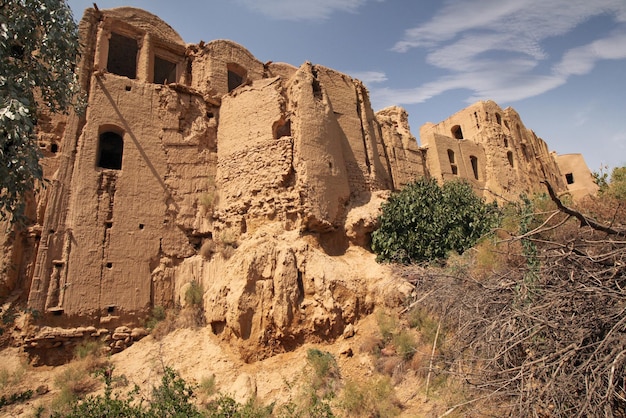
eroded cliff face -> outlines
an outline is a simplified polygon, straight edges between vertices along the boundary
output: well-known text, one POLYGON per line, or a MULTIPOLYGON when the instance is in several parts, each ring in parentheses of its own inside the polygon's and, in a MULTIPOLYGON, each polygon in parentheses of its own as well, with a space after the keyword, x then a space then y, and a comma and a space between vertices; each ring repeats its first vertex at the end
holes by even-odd
POLYGON ((23 330, 26 348, 46 362, 55 362, 83 339, 106 339, 111 350, 120 351, 147 333, 143 326, 152 308, 183 306, 190 286, 200 286, 206 323, 213 333, 239 348, 243 359, 251 361, 291 349, 307 341, 332 340, 379 304, 398 304, 412 288, 377 263, 369 248, 370 234, 376 227, 380 206, 390 192, 422 176, 463 177, 475 183, 478 191, 492 188, 498 193, 517 193, 539 178, 559 175, 557 165, 543 160, 545 144, 524 128, 513 110, 500 110, 495 104, 467 110, 447 121, 423 128, 424 147, 419 148, 403 108, 393 107, 374 113, 363 83, 337 71, 307 62, 298 67, 283 63, 261 63, 243 47, 225 39, 188 46, 164 21, 140 9, 122 8, 106 11, 88 9, 79 27, 84 49, 78 68, 79 79, 88 99, 87 113, 58 119, 53 115, 39 125, 42 146, 47 153, 43 163, 52 184, 32 202, 32 228, 2 238, 0 291, 7 294, 18 288, 28 296, 28 309, 36 314, 23 330), (456 131, 460 123, 471 140, 456 131), (509 183, 497 176, 504 172, 509 183))

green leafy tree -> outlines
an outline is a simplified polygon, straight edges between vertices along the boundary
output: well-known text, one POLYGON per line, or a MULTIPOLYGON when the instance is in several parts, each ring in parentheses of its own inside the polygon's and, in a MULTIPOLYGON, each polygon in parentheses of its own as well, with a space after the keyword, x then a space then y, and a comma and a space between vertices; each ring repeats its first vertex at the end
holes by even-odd
POLYGON ((423 178, 408 185, 399 192, 392 195, 382 207, 382 214, 380 218, 381 227, 372 234, 372 248, 378 255, 377 260, 383 262, 410 263, 445 258, 450 251, 461 253, 476 243, 478 239, 491 230, 499 222, 499 214, 496 204, 487 204, 473 193, 471 185, 465 181, 450 181, 441 186, 436 181, 423 178))
POLYGON ((622 200, 626 200, 626 166, 614 168, 611 173, 610 182, 607 190, 608 194, 618 199, 622 200))
POLYGON ((24 198, 44 177, 39 161, 41 156, 35 140, 35 130, 37 119, 38 103, 53 112, 67 111, 78 88, 73 70, 78 53, 78 30, 70 9, 64 0, 1 0, 0 5, 0 219, 9 217, 14 221, 21 219, 24 209, 24 198))

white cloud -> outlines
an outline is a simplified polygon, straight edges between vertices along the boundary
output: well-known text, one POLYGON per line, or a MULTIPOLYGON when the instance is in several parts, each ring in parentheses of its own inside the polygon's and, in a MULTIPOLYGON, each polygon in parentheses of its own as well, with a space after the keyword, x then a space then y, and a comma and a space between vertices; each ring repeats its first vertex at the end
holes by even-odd
POLYGON ((565 53, 560 63, 555 66, 555 73, 566 77, 570 75, 583 75, 589 73, 594 67, 596 62, 600 60, 618 59, 622 59, 626 58, 626 31, 613 34, 606 38, 597 40, 586 45, 576 48, 570 50, 565 53))
POLYGON ((323 20, 329 18, 331 14, 337 11, 344 12, 354 12, 368 0, 267 0, 236 0, 240 3, 252 10, 278 20, 290 20, 294 21, 309 20, 323 20))
POLYGON ((366 84, 378 83, 382 82, 387 81, 387 77, 384 72, 374 71, 346 71, 345 73, 356 79, 360 80, 366 84))
POLYGON ((415 89, 381 89, 372 91, 374 101, 380 100, 384 105, 419 103, 451 89, 466 89, 472 92, 467 101, 486 99, 508 102, 538 95, 566 83, 569 76, 586 74, 591 71, 598 60, 626 58, 626 0, 450 0, 427 22, 406 31, 403 38, 394 45, 393 51, 407 54, 413 47, 427 50, 426 59, 428 63, 448 73, 415 89), (546 51, 546 39, 565 35, 582 23, 595 16, 611 16, 617 29, 611 34, 567 51, 546 51), (550 68, 550 60, 558 59, 562 59, 550 68), (548 62, 548 67, 539 67, 541 62, 548 62))

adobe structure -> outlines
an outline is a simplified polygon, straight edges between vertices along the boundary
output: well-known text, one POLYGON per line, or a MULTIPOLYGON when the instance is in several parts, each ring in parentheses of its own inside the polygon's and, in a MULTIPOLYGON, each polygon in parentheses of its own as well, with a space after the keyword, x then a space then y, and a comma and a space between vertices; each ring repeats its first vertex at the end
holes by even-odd
POLYGON ((478 193, 490 200, 514 199, 522 192, 542 191, 539 181, 546 179, 561 193, 581 184, 575 196, 594 191, 582 157, 556 158, 510 107, 502 111, 494 102, 478 102, 436 125, 428 124, 421 128, 421 148, 409 130, 407 112, 395 106, 373 113, 364 84, 345 74, 308 62, 296 67, 285 63, 262 63, 243 47, 225 39, 186 45, 177 33, 158 17, 139 9, 125 7, 107 10, 87 9, 79 26, 83 53, 77 70, 88 104, 85 114, 41 115, 39 138, 45 174, 52 182, 37 198, 31 229, 0 238, 5 256, 0 260, 2 291, 5 295, 18 288, 28 294, 28 309, 38 314, 24 340, 31 351, 63 347, 75 339, 108 335, 112 349, 121 349, 146 334, 141 326, 153 307, 184 303, 184 292, 193 281, 202 284, 206 321, 215 333, 285 349, 312 336, 336 337, 363 312, 372 310, 372 299, 349 266, 339 265, 332 256, 355 250, 367 254, 367 236, 375 227, 376 209, 386 194, 424 175, 443 180, 460 177, 470 180, 478 193))

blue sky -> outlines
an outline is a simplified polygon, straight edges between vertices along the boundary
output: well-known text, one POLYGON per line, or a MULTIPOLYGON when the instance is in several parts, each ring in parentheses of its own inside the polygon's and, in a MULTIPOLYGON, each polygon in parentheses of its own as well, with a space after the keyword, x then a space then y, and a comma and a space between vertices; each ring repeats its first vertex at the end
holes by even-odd
MULTIPOLYGON (((582 153, 590 169, 597 172, 603 164, 612 167, 626 165, 626 0, 242 0, 168 1, 154 0, 103 0, 96 2, 101 9, 122 6, 139 7, 154 13, 168 23, 189 43, 219 39, 230 39, 244 46, 261 61, 285 62, 298 66, 307 60, 341 71, 366 82, 375 111, 393 104, 407 108, 412 132, 419 140, 419 127, 426 122, 439 122, 477 100, 492 99, 502 107, 512 106, 518 111, 525 125, 546 141, 550 149, 560 154, 582 153)), ((77 20, 94 1, 68 0, 77 20)))

